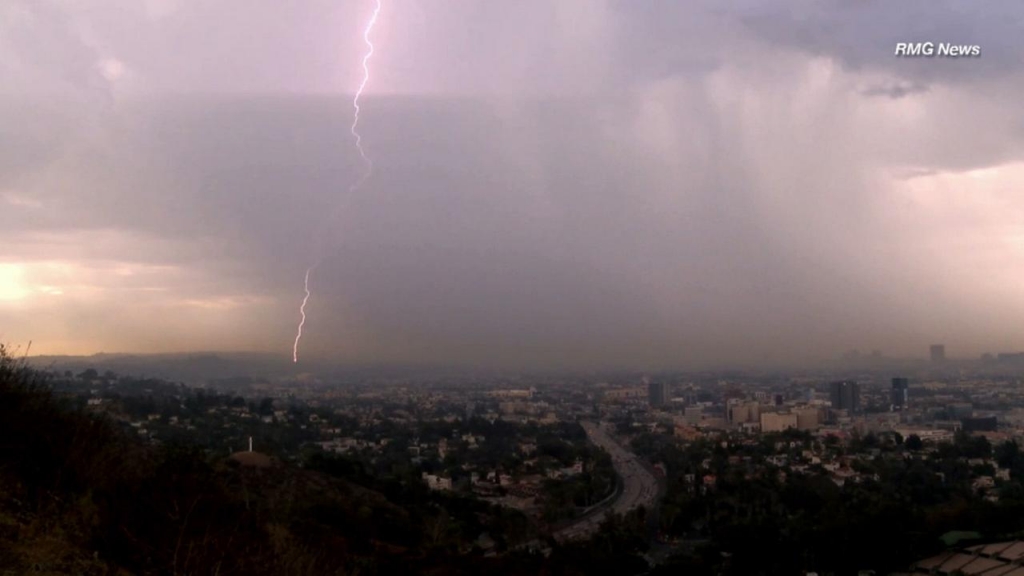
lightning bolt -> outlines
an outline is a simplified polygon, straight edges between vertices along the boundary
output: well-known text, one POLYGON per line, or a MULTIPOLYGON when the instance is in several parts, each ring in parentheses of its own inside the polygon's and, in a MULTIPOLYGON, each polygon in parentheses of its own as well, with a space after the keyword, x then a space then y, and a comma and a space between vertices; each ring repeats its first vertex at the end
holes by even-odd
MULTIPOLYGON (((364 170, 362 176, 348 188, 349 196, 363 185, 372 176, 373 166, 372 161, 366 153, 362 145, 362 139, 358 129, 360 110, 359 100, 369 81, 370 75, 369 62, 374 52, 374 46, 371 40, 370 35, 379 15, 382 6, 380 0, 374 0, 374 10, 363 31, 363 40, 367 48, 361 62, 363 73, 363 77, 353 98, 353 121, 350 128, 350 132, 354 139, 357 150, 364 165, 364 170)), ((301 318, 298 325, 293 347, 293 362, 298 363, 298 350, 303 328, 307 318, 305 309, 311 295, 309 285, 310 275, 321 263, 323 257, 318 257, 312 265, 306 270, 304 278, 304 296, 299 310, 301 318)))
POLYGON ((350 131, 355 140, 355 144, 366 167, 363 179, 352 186, 350 190, 356 189, 372 172, 373 166, 372 162, 363 149, 360 135, 357 130, 360 112, 359 100, 369 80, 370 75, 369 62, 374 52, 374 47, 370 39, 370 34, 377 20, 381 7, 381 0, 375 0, 375 8, 364 30, 363 37, 367 50, 362 59, 363 78, 353 99, 354 116, 350 131))
POLYGON ((301 339, 302 333, 306 318, 305 308, 311 294, 309 290, 309 276, 314 267, 311 267, 306 270, 304 281, 304 287, 305 295, 303 298, 300 308, 301 319, 298 325, 296 337, 293 346, 293 362, 298 363, 298 346, 301 339))

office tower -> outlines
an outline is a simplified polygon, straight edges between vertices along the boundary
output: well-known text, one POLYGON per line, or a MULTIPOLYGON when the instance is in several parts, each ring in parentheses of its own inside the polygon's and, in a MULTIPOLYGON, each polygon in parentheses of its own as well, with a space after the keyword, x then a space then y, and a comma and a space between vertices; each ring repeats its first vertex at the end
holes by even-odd
POLYGON ((703 412, 703 408, 699 406, 689 406, 684 409, 684 420, 686 424, 693 426, 700 424, 702 419, 703 412))
POLYGON ((801 430, 816 430, 820 425, 822 420, 820 411, 817 407, 811 406, 806 406, 793 409, 792 412, 797 418, 797 428, 801 430))
POLYGON ((761 428, 762 432, 780 432, 786 429, 798 427, 798 418, 796 414, 788 413, 762 413, 760 417, 761 428))
POLYGON ((997 418, 994 416, 990 416, 986 417, 969 417, 961 419, 962 430, 969 433, 983 431, 996 431, 998 426, 997 418))
POLYGON ((667 402, 666 384, 663 382, 650 382, 648 385, 648 393, 649 405, 652 407, 664 406, 667 402))
POLYGON ((739 424, 751 422, 758 422, 760 415, 760 404, 757 402, 740 402, 728 406, 727 418, 730 423, 739 424))
POLYGON ((893 377, 891 383, 891 407, 893 411, 900 411, 908 408, 908 396, 909 382, 907 378, 893 377))
POLYGON ((858 412, 860 407, 859 386, 856 382, 849 381, 832 382, 830 387, 832 407, 837 410, 845 410, 851 413, 858 412))
POLYGON ((930 345, 930 358, 933 363, 939 363, 945 361, 945 349, 944 345, 940 344, 930 345))
POLYGON ((954 420, 971 417, 974 411, 974 407, 972 403, 968 402, 957 402, 946 405, 947 419, 954 420))

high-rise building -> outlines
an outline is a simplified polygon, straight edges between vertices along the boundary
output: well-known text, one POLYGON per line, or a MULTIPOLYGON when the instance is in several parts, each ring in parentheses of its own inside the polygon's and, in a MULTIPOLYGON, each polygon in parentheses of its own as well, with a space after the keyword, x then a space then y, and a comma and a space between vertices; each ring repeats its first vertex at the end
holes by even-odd
POLYGON ((859 412, 860 404, 859 383, 852 381, 839 381, 831 383, 830 390, 830 395, 832 407, 837 410, 846 410, 852 413, 859 412))
POLYGON ((769 412, 760 414, 761 431, 766 432, 780 432, 786 429, 798 427, 798 418, 796 414, 788 413, 773 413, 769 412))
POLYGON ((703 414, 703 408, 700 406, 689 406, 684 409, 684 420, 687 425, 695 426, 701 423, 703 414))
POLYGON ((758 422, 760 417, 760 404, 756 402, 740 402, 728 406, 727 418, 730 423, 739 424, 751 422, 758 422))
POLYGON ((802 406, 804 407, 795 408, 791 411, 797 418, 797 428, 801 430, 816 430, 820 425, 822 420, 820 412, 817 407, 809 406, 802 406))
POLYGON ((900 411, 906 409, 908 405, 908 394, 909 382, 907 378, 893 377, 891 383, 891 407, 893 411, 900 411))
POLYGON ((989 416, 987 417, 969 417, 961 419, 961 424, 963 432, 996 431, 998 423, 996 416, 989 416))
POLYGON ((930 358, 933 363, 937 363, 945 361, 945 346, 941 344, 930 345, 930 358))
POLYGON ((648 385, 648 392, 649 406, 656 407, 664 406, 667 402, 666 384, 663 382, 650 382, 648 385))
POLYGON ((974 407, 972 403, 968 402, 957 402, 946 405, 946 410, 948 419, 953 420, 971 417, 973 414, 974 407))

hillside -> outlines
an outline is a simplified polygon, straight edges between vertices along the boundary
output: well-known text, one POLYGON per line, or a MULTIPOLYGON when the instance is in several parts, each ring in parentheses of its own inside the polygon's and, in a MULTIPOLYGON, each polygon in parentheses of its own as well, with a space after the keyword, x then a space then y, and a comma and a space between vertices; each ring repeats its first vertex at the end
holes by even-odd
POLYGON ((420 495, 395 492, 401 506, 378 492, 320 471, 284 466, 259 470, 211 458, 196 448, 182 444, 146 448, 107 421, 65 407, 47 389, 43 375, 14 361, 0 350, 0 495, 0 574, 42 573, 47 574, 352 574, 454 572, 481 562, 496 563, 472 552, 472 540, 447 530, 447 512, 420 495), (428 531, 442 525, 445 531, 428 531))
POLYGON ((548 557, 516 552, 488 556, 475 544, 483 533, 503 542, 507 530, 521 530, 521 522, 508 512, 476 500, 431 492, 421 483, 374 478, 327 454, 307 459, 302 466, 282 462, 269 467, 246 466, 222 455, 211 455, 193 443, 170 442, 161 446, 144 445, 113 421, 76 408, 50 390, 46 374, 12 359, 0 346, 0 512, 0 575, 24 574, 141 575, 242 574, 246 575, 503 574, 565 574, 630 573, 643 566, 636 556, 635 537, 621 532, 622 526, 610 521, 593 542, 553 547, 548 557))

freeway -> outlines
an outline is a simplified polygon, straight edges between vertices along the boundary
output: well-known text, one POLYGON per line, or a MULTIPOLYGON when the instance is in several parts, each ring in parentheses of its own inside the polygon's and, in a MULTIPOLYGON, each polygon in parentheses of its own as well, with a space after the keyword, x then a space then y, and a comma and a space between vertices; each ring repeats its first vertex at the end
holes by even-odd
POLYGON ((622 490, 614 500, 582 518, 573 524, 556 533, 555 537, 560 540, 566 540, 586 537, 596 532, 601 523, 609 513, 623 514, 642 505, 649 509, 654 505, 658 495, 657 480, 640 462, 636 456, 618 443, 609 433, 605 423, 581 422, 591 442, 608 452, 611 456, 615 470, 622 482, 622 490))

